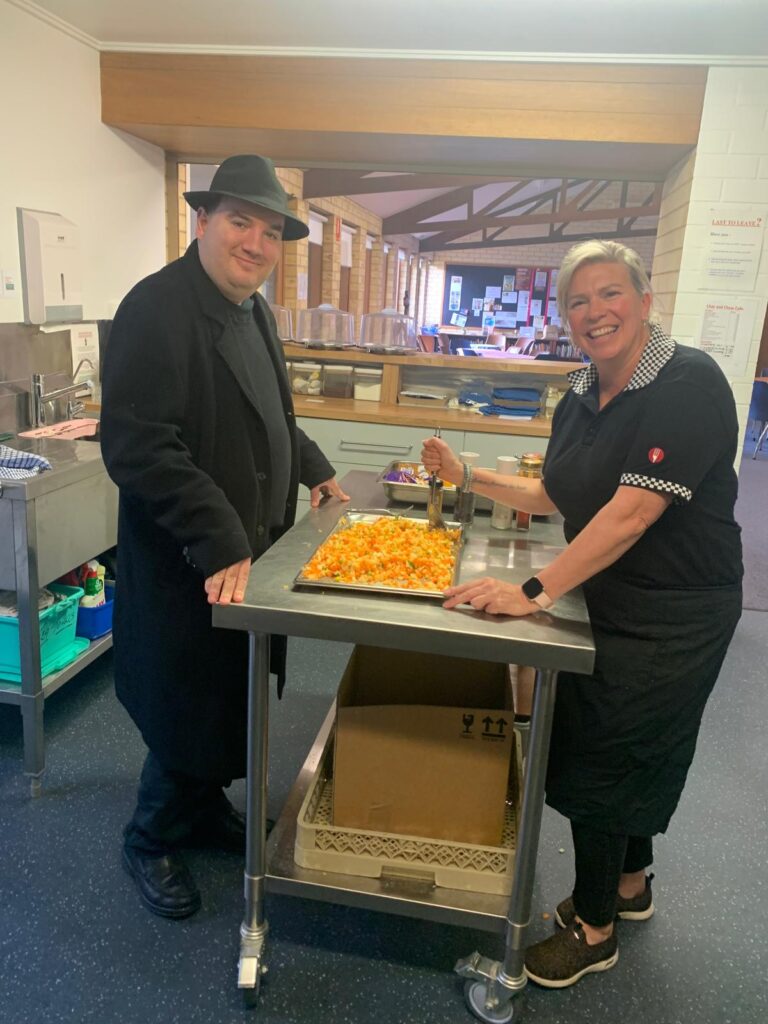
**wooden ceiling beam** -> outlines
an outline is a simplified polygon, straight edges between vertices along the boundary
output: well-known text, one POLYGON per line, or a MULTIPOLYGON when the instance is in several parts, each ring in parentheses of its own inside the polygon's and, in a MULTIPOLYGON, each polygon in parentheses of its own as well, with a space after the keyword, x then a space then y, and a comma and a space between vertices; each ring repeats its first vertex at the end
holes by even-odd
MULTIPOLYGON (((540 244, 547 241, 546 236, 534 236, 530 237, 515 238, 477 242, 440 245, 434 244, 432 238, 421 240, 419 250, 423 253, 439 251, 486 249, 540 244)), ((622 231, 612 230, 569 234, 557 240, 575 243, 579 241, 590 240, 594 238, 611 240, 655 236, 656 232, 655 228, 622 231)))
POLYGON ((497 183, 508 179, 495 176, 448 174, 424 172, 367 176, 375 168, 361 170, 316 168, 304 170, 304 183, 303 198, 307 199, 334 196, 350 196, 375 193, 386 193, 435 188, 460 187, 470 184, 474 186, 497 183))
POLYGON ((415 231, 442 230, 442 222, 429 222, 430 219, 465 204, 469 215, 473 194, 473 187, 469 184, 437 197, 432 198, 384 219, 382 229, 385 234, 400 234, 411 233, 415 231))
MULTIPOLYGON (((558 223, 562 222, 567 223, 604 220, 618 220, 622 218, 646 216, 658 213, 659 205, 653 203, 641 206, 582 210, 571 211, 565 219, 560 211, 524 214, 508 219, 507 227, 526 225, 558 223)), ((469 219, 434 222, 430 225, 401 221, 408 225, 399 229, 398 233, 410 233, 438 229, 443 232, 458 230, 467 233, 486 227, 498 226, 501 218, 484 215, 478 215, 469 219)), ((397 215, 404 218, 409 211, 405 211, 403 215, 397 215)), ((389 233, 390 229, 385 227, 385 232, 389 233)))

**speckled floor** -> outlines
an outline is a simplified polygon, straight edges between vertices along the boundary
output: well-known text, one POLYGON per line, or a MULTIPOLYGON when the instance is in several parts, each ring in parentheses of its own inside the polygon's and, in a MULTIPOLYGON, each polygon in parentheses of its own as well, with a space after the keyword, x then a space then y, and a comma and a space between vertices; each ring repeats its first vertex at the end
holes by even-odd
MULTIPOLYGON (((465 1024, 471 1019, 451 967, 457 958, 477 949, 494 958, 502 957, 501 941, 492 935, 285 897, 269 896, 270 970, 256 1014, 245 1012, 235 986, 239 923, 242 915, 242 862, 237 856, 196 851, 188 857, 205 899, 202 911, 184 922, 164 921, 144 911, 120 865, 120 828, 131 812, 143 749, 135 730, 112 693, 110 653, 54 695, 46 705, 48 768, 43 798, 31 802, 21 771, 21 719, 16 708, 0 705, 0 1021, 4 1024, 230 1024, 247 1021, 279 1024, 465 1024)), ((768 1019, 768 774, 766 656, 768 613, 745 612, 706 716, 687 790, 668 836, 658 841, 654 893, 658 913, 646 924, 621 923, 619 964, 611 972, 586 978, 573 989, 555 993, 529 986, 514 1019, 563 1024, 621 1020, 621 1024, 764 1024, 768 1019)), ((344 646, 292 640, 292 677, 300 681, 273 710, 271 746, 271 811, 276 814, 326 712, 348 653, 344 646)), ((532 936, 545 937, 552 924, 540 916, 571 890, 568 824, 548 810, 543 824, 532 936)), ((236 785, 233 800, 242 805, 243 787, 236 785)))

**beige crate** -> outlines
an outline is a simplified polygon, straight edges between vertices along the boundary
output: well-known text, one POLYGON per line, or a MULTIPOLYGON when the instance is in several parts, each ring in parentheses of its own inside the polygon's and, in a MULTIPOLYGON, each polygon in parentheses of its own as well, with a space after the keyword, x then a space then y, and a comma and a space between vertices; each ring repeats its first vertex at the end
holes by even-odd
POLYGON ((333 734, 331 734, 298 814, 294 858, 298 865, 305 868, 373 878, 392 872, 404 878, 410 873, 419 880, 433 875, 435 886, 496 895, 509 895, 512 889, 521 789, 520 744, 515 733, 514 767, 506 808, 501 847, 473 845, 381 832, 357 830, 332 825, 333 777, 333 734))

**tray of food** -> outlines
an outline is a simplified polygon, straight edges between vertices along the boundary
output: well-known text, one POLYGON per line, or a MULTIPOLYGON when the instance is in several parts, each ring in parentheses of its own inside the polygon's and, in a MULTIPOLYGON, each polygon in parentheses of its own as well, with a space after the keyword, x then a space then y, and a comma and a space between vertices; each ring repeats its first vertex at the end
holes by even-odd
POLYGON ((343 515, 333 530, 295 577, 294 586, 336 588, 438 598, 458 577, 462 535, 461 523, 447 521, 445 530, 430 529, 427 521, 389 513, 350 511, 343 515))
MULTIPOLYGON (((415 505, 427 505, 429 493, 429 474, 420 463, 404 461, 393 461, 388 464, 381 477, 385 492, 389 500, 415 505)), ((456 486, 446 481, 443 487, 443 507, 451 508, 455 505, 456 495, 456 486)), ((493 503, 488 499, 478 495, 475 500, 475 509, 489 511, 493 503)))

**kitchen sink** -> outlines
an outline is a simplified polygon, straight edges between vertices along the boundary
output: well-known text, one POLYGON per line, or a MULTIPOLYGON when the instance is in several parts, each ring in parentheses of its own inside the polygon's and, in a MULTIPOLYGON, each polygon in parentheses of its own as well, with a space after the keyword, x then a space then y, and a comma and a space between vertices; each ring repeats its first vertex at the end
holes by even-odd
POLYGON ((94 418, 83 418, 79 419, 71 419, 25 431, 19 432, 18 437, 41 438, 58 438, 70 440, 76 439, 89 440, 98 440, 98 434, 99 420, 94 418))

